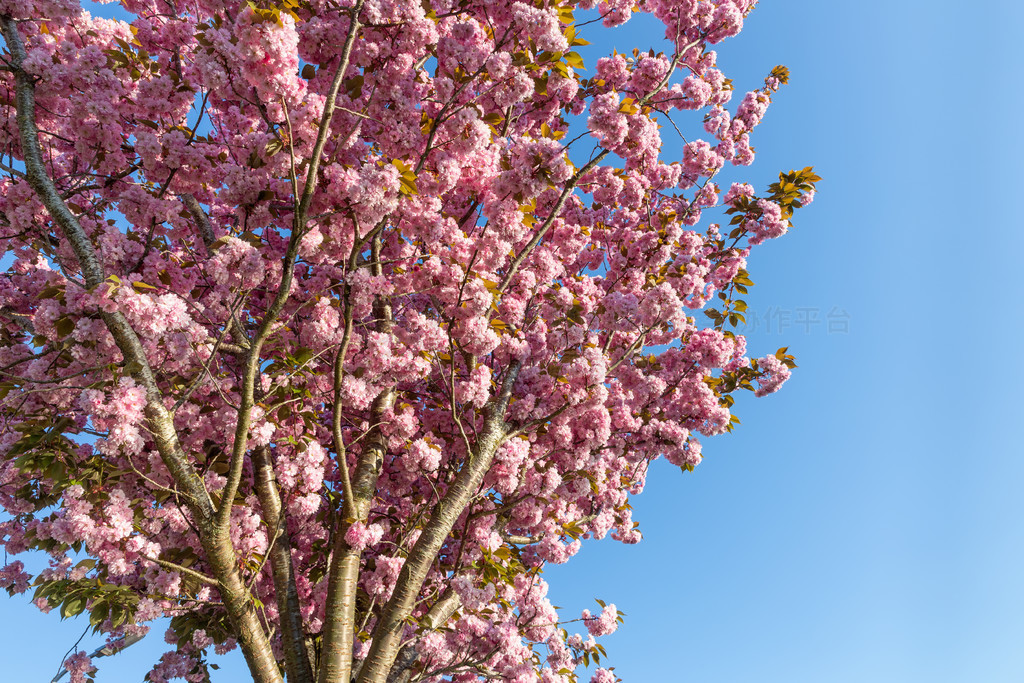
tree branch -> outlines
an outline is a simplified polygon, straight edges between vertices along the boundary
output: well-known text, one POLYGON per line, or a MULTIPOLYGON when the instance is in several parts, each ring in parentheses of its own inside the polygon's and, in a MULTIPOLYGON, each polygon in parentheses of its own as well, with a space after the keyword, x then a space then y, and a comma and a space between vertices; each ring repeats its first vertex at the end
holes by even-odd
POLYGON ((253 453, 255 487, 265 521, 271 534, 269 554, 269 559, 274 582, 284 646, 285 663, 288 683, 310 683, 314 680, 311 666, 305 646, 301 608, 294 575, 287 524, 274 474, 270 450, 268 446, 259 446, 253 453))
MULTIPOLYGON (((348 682, 351 676, 358 575, 362 551, 349 546, 345 539, 345 532, 352 522, 366 523, 387 448, 387 439, 382 430, 385 415, 393 409, 396 396, 395 386, 384 388, 371 405, 371 425, 352 480, 350 498, 345 503, 346 516, 335 535, 329 578, 322 660, 319 683, 348 682)), ((390 303, 378 298, 373 307, 379 333, 391 334, 393 323, 393 312, 390 303)), ((373 238, 371 265, 375 275, 380 275, 379 254, 381 243, 379 234, 373 238)), ((354 245, 352 259, 356 258, 354 245)), ((347 468, 346 461, 339 465, 347 468)), ((336 382, 341 375, 335 374, 336 382)), ((352 315, 348 309, 345 316, 352 315)), ((336 366, 336 373, 342 369, 336 366)))
POLYGON ((216 586, 218 585, 217 580, 202 573, 175 563, 144 555, 143 559, 170 571, 174 571, 185 575, 195 579, 205 584, 216 586))
MULTIPOLYGON (((420 625, 426 632, 433 631, 445 625, 451 617, 461 606, 461 601, 457 593, 449 587, 420 620, 420 625)), ((391 669, 385 683, 408 683, 413 674, 413 667, 419 659, 419 654, 414 643, 410 643, 401 648, 391 669)))
POLYGON ((507 429, 504 417, 521 365, 520 361, 513 361, 506 370, 500 392, 488 403, 482 428, 476 440, 473 451, 448 490, 435 508, 401 570, 392 597, 384 607, 374 630, 370 650, 358 677, 358 683, 384 683, 397 656, 405 623, 415 605, 416 600, 433 562, 462 512, 476 494, 478 488, 490 466, 495 452, 504 439, 507 429))
MULTIPOLYGON (((281 677, 268 639, 258 619, 249 594, 241 581, 230 537, 224 533, 216 533, 209 523, 214 513, 213 503, 201 479, 195 472, 180 445, 171 415, 164 405, 162 394, 139 337, 121 312, 103 312, 101 317, 126 360, 132 377, 145 389, 147 398, 145 413, 152 439, 199 525, 201 541, 221 592, 230 619, 238 634, 238 640, 256 683, 281 683, 281 677)), ((0 23, 10 56, 9 64, 15 75, 17 122, 28 181, 72 247, 88 287, 94 289, 104 284, 106 277, 94 247, 84 229, 59 194, 45 167, 35 117, 35 82, 22 66, 26 57, 25 47, 15 22, 10 16, 0 14, 0 23)))
POLYGON ((217 526, 226 527, 230 516, 230 510, 241 480, 254 401, 255 381, 260 371, 260 352, 289 297, 299 245, 305 233, 308 209, 318 181, 318 172, 324 146, 329 135, 338 91, 348 67, 353 46, 360 27, 359 14, 365 0, 358 0, 350 12, 350 26, 336 73, 326 97, 318 135, 310 158, 303 195, 297 202, 287 249, 282 261, 282 273, 280 285, 253 338, 242 375, 238 418, 224 493, 217 515, 217 526))

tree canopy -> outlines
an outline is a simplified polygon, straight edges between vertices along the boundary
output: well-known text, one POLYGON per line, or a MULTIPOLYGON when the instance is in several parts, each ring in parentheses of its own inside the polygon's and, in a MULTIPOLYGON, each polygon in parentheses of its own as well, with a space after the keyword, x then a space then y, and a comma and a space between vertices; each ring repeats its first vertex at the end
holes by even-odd
MULTIPOLYGON (((0 279, 0 453, 0 541, 9 555, 45 551, 51 566, 33 577, 17 559, 0 570, 0 585, 66 617, 82 614, 116 646, 169 616, 171 647, 147 678, 209 680, 208 653, 240 647, 255 682, 503 681, 616 681, 605 663, 600 637, 614 631, 621 616, 611 603, 593 614, 559 615, 547 597, 543 566, 568 561, 587 538, 641 539, 629 505, 657 457, 690 471, 702 460, 701 438, 732 430, 734 394, 777 391, 795 365, 785 349, 757 357, 733 330, 744 318, 750 249, 789 230, 794 210, 812 201, 817 177, 810 168, 786 173, 766 189, 714 182, 722 167, 752 163, 751 135, 789 72, 780 66, 733 108, 733 83, 717 67, 714 46, 739 32, 754 0, 549 1, 441 0, 122 0, 131 20, 94 18, 73 0, 0 0, 4 41, 0 89, 0 246, 11 264, 0 279), (595 21, 612 29, 645 12, 664 25, 665 52, 613 53, 585 65, 579 50, 595 21), (694 117, 704 137, 684 140, 682 159, 664 159, 662 135, 683 135, 674 117, 694 117)), ((75 683, 94 668, 83 651, 67 661, 75 683)))

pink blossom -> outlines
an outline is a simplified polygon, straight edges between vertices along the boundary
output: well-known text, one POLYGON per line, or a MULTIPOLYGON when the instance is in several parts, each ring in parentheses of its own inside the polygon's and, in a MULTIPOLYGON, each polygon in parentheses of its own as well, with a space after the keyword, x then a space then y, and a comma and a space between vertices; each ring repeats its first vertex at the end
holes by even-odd
POLYGON ((87 674, 94 673, 97 669, 91 664, 91 660, 84 651, 80 651, 64 659, 64 666, 70 675, 70 679, 71 683, 85 683, 87 679, 87 674))
POLYGON ((383 528, 377 524, 373 524, 367 525, 361 522, 353 522, 349 527, 345 534, 346 543, 352 548, 356 550, 362 550, 379 542, 383 534, 383 528))
POLYGON ((28 588, 31 577, 28 573, 24 571, 24 564, 20 561, 15 561, 7 565, 0 569, 0 588, 4 588, 13 594, 19 594, 25 592, 28 588))
POLYGON ((603 636, 614 632, 618 626, 618 613, 614 604, 609 604, 604 607, 599 615, 594 616, 587 610, 583 610, 582 617, 589 633, 594 636, 603 636))
POLYGON ((564 51, 569 47, 559 28, 557 16, 552 12, 539 9, 521 2, 514 2, 512 6, 512 13, 518 25, 530 35, 536 43, 539 49, 554 52, 564 51))
POLYGON ((783 362, 774 356, 767 356, 757 359, 759 374, 757 381, 759 386, 755 393, 756 396, 764 396, 775 392, 791 377, 791 371, 783 362))

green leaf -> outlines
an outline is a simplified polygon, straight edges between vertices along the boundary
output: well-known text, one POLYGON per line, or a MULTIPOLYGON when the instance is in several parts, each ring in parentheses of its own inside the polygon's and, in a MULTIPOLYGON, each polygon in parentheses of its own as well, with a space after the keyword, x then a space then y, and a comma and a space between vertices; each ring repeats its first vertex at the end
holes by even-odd
POLYGON ((86 598, 81 596, 73 596, 65 600, 61 607, 60 612, 62 618, 67 618, 76 616, 82 612, 86 604, 86 598))
POLYGON ((623 113, 630 115, 638 113, 641 109, 636 105, 636 101, 630 97, 625 97, 622 101, 618 109, 619 113, 623 113))
POLYGON ((55 324, 56 331, 61 338, 66 337, 74 331, 75 327, 75 322, 70 318, 65 316, 58 319, 55 324))
POLYGON ((275 138, 271 140, 266 144, 265 149, 266 154, 269 158, 275 155, 283 149, 283 143, 279 140, 275 138))
POLYGON ((361 95, 364 82, 364 76, 358 75, 343 81, 343 85, 348 96, 353 100, 358 99, 361 95))
POLYGON ((574 69, 585 70, 583 59, 577 52, 570 52, 565 55, 565 62, 574 69))
POLYGON ((64 288, 59 286, 49 286, 44 289, 37 295, 37 299, 44 299, 55 298, 63 295, 64 291, 64 288))
POLYGON ((315 353, 312 349, 306 348, 300 348, 294 356, 295 363, 298 365, 304 365, 314 357, 315 353))

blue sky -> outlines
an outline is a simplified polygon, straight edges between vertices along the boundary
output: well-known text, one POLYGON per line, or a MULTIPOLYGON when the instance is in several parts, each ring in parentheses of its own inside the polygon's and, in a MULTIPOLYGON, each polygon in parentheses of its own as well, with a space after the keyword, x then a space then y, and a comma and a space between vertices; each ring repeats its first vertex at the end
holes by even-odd
MULTIPOLYGON (((1024 451, 1017 434, 1024 408, 1014 368, 1024 326, 1024 289, 1017 264, 1024 234, 1015 203, 1020 197, 1024 143, 1015 125, 1024 104, 1020 34, 1024 4, 995 0, 970 8, 962 2, 763 0, 740 36, 720 46, 720 64, 740 90, 753 89, 776 63, 790 66, 793 81, 780 92, 755 138, 757 162, 739 175, 763 189, 781 171, 813 164, 823 178, 815 204, 799 213, 792 234, 756 249, 748 265, 752 276, 750 348, 759 355, 787 345, 801 366, 780 393, 761 399, 742 397, 735 410, 744 423, 734 434, 705 440, 705 462, 690 475, 659 462, 634 506, 646 540, 635 547, 605 541, 588 544, 570 564, 547 571, 554 600, 570 615, 603 597, 627 613, 626 623, 605 643, 617 673, 628 682, 890 682, 1024 681, 1024 495, 1024 451)), ((21 600, 0 600, 0 639, 10 680, 46 680, 85 625, 41 616, 21 600)), ((139 680, 164 647, 156 633, 124 654, 101 662, 100 683, 139 680)), ((637 23, 614 40, 619 50, 652 47, 650 27, 637 23)), ((215 681, 245 680, 243 671, 230 664, 215 681)))

